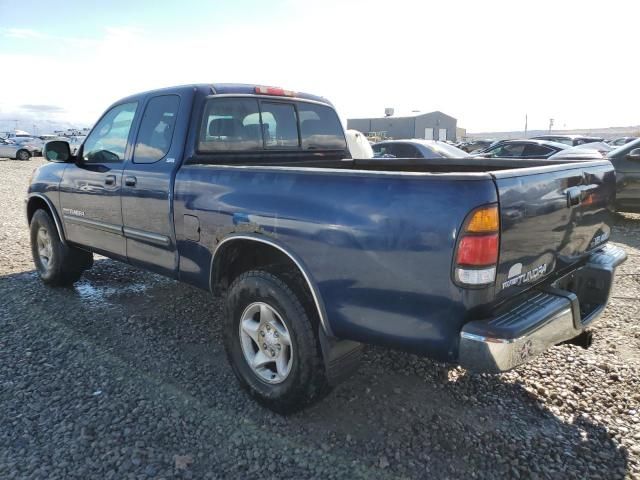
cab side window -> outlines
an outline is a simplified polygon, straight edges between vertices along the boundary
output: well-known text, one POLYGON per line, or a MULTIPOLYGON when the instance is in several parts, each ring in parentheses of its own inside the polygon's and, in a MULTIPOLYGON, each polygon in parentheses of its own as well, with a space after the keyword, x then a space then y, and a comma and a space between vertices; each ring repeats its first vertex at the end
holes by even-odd
POLYGON ((417 148, 410 144, 402 143, 396 143, 395 146, 395 153, 396 157, 401 158, 422 158, 423 156, 417 149, 417 148))
POLYGON ((137 102, 133 102, 115 106, 103 116, 86 140, 84 144, 82 156, 85 162, 90 163, 114 163, 123 162, 129 135, 137 107, 137 102))
POLYGON ((546 158, 556 152, 547 146, 530 144, 525 147, 523 156, 531 158, 546 158))
POLYGON ((395 144, 391 143, 387 143, 385 144, 379 144, 372 146, 373 150, 376 156, 381 157, 396 157, 395 150, 394 148, 395 144))
POLYGON ((525 145, 516 143, 500 145, 490 152, 493 157, 497 157, 510 158, 519 157, 523 156, 525 145))
POLYGON ((176 95, 165 95, 152 98, 148 103, 142 118, 134 153, 134 163, 153 163, 165 157, 169 150, 171 144, 180 102, 180 97, 176 95))

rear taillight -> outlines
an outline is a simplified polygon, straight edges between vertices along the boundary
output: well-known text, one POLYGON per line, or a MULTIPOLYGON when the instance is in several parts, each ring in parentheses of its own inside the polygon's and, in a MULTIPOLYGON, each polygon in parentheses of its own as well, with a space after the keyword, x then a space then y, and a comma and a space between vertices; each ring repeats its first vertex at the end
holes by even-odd
POLYGON ((463 226, 456 249, 454 274, 456 282, 463 286, 483 286, 491 284, 495 281, 499 249, 499 214, 497 204, 476 209, 468 216, 463 226))
POLYGON ((466 236, 462 238, 458 247, 457 260, 457 265, 476 266, 494 265, 497 263, 498 245, 498 234, 492 234, 488 235, 474 235, 466 236))

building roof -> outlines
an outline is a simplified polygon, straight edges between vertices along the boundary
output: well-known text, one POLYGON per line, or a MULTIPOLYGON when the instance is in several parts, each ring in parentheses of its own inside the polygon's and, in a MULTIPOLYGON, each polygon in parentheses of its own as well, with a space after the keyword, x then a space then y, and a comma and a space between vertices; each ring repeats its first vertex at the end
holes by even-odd
POLYGON ((456 119, 440 111, 436 110, 437 111, 426 112, 422 111, 416 112, 410 112, 394 113, 393 115, 389 116, 366 117, 350 118, 347 120, 374 120, 395 119, 414 118, 429 115, 437 114, 445 116, 449 118, 456 119))

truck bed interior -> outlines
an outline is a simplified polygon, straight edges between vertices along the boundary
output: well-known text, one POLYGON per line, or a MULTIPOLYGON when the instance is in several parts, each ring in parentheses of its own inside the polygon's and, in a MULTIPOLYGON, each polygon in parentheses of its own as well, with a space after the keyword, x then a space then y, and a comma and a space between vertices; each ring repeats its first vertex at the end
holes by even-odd
POLYGON ((576 168, 603 161, 590 159, 581 160, 575 159, 550 160, 546 159, 480 158, 479 157, 426 159, 422 158, 382 158, 360 159, 346 158, 333 152, 327 152, 302 155, 298 152, 278 152, 258 153, 246 152, 240 153, 228 152, 224 154, 196 154, 187 160, 187 164, 239 165, 246 166, 270 166, 308 168, 324 168, 396 172, 451 173, 485 173, 536 167, 555 167, 559 169, 567 169, 569 164, 575 164, 576 168))
POLYGON ((415 158, 400 159, 396 158, 388 159, 381 158, 365 159, 351 159, 343 160, 351 169, 389 171, 422 172, 438 173, 479 172, 477 173, 505 170, 509 170, 536 167, 562 166, 566 169, 568 163, 583 164, 589 160, 568 160, 522 159, 498 158, 475 158, 462 158, 458 159, 446 158, 431 159, 415 158))

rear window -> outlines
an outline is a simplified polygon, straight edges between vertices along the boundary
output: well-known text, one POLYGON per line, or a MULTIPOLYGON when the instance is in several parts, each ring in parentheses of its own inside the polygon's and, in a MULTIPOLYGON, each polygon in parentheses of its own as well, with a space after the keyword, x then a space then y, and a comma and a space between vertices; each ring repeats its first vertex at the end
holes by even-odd
POLYGON ((266 148, 299 148, 299 142, 296 113, 294 105, 289 103, 261 102, 261 108, 264 142, 266 148))
POLYGON ((260 129, 258 101, 254 99, 238 99, 226 98, 210 100, 207 102, 202 123, 198 148, 200 152, 234 151, 258 149, 263 148, 262 136, 260 129))
POLYGON ((300 120, 300 126, 302 146, 303 149, 346 149, 346 143, 343 131, 335 110, 326 106, 306 103, 298 103, 298 109, 300 120))
POLYGON ((340 122, 334 110, 326 106, 303 102, 295 102, 260 100, 256 98, 209 98, 206 103, 199 136, 198 151, 203 153, 231 151, 280 150, 346 150, 346 142, 340 122))

